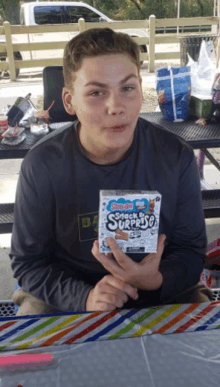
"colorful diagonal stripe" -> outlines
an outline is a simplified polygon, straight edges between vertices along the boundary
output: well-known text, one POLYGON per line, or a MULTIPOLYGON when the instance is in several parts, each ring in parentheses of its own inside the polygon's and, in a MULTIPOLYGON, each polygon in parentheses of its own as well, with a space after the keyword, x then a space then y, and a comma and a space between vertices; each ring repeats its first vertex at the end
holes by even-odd
POLYGON ((92 325, 76 335, 64 342, 63 344, 71 344, 77 340, 83 337, 87 334, 91 332, 96 329, 107 321, 109 320, 117 314, 120 312, 117 310, 115 310, 111 312, 106 314, 105 316, 96 322, 92 324, 92 325))
POLYGON ((75 324, 75 325, 68 328, 64 329, 51 337, 46 341, 43 343, 38 346, 40 347, 51 346, 51 345, 62 338, 70 332, 75 329, 79 327, 83 324, 100 315, 100 312, 94 312, 81 321, 75 324))
POLYGON ((8 322, 0 326, 0 332, 6 329, 7 329, 12 326, 16 323, 18 322, 16 321, 10 321, 12 322, 8 322))
POLYGON ((0 342, 6 340, 4 339, 8 339, 8 338, 17 334, 24 329, 25 329, 30 326, 34 324, 35 322, 36 324, 36 319, 33 320, 31 319, 27 321, 23 324, 13 329, 4 335, 2 336, 0 336, 0 342))
POLYGON ((131 330, 132 328, 141 323, 147 318, 151 317, 153 315, 159 310, 163 307, 161 306, 157 306, 159 307, 154 307, 146 311, 147 312, 143 311, 143 315, 138 317, 136 320, 130 322, 127 326, 123 328, 118 332, 108 338, 109 340, 116 339, 120 337, 131 330))
POLYGON ((188 313, 189 314, 191 313, 201 304, 192 304, 182 312, 175 317, 162 327, 153 331, 152 333, 156 333, 161 334, 165 333, 168 329, 175 325, 182 319, 186 317, 188 313))
POLYGON ((203 304, 186 304, 162 305, 155 307, 140 309, 125 310, 121 309, 110 312, 74 313, 35 316, 24 316, 21 318, 0 318, 0 341, 2 345, 0 351, 29 349, 39 347, 43 347, 55 345, 71 344, 81 342, 89 342, 97 340, 108 340, 131 337, 138 337, 142 335, 159 333, 160 334, 169 334, 176 333, 198 331, 220 328, 220 301, 203 304))
POLYGON ((125 320, 131 317, 140 310, 135 309, 130 311, 124 315, 119 317, 117 321, 116 319, 113 323, 110 324, 102 330, 93 336, 84 341, 87 342, 93 341, 98 339, 102 336, 108 333, 113 329, 114 329, 118 326, 122 324, 125 320))
MULTIPOLYGON (((195 331, 199 331, 206 330, 204 329, 210 328, 211 324, 212 326, 216 321, 220 319, 220 311, 218 312, 207 321, 206 322, 205 324, 195 329, 195 331)), ((216 326, 216 329, 219 329, 220 327, 220 325, 216 326)))
MULTIPOLYGON (((213 302, 210 304, 196 315, 197 316, 193 316, 188 322, 184 324, 174 331, 176 333, 184 332, 186 330, 198 321, 208 313, 214 309, 216 305, 216 302, 213 302)), ((217 303, 219 303, 218 301, 217 303)))
POLYGON ((137 337, 143 335, 147 330, 152 328, 159 323, 170 316, 170 314, 171 314, 182 306, 181 304, 176 304, 164 312, 159 316, 155 319, 143 326, 135 333, 130 337, 137 337))

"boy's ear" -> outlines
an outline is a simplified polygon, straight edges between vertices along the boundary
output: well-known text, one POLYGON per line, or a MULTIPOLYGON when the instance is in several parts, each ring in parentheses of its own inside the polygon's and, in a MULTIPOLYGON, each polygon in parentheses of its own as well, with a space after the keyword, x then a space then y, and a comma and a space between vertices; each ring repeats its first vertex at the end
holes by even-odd
POLYGON ((62 98, 64 107, 67 113, 71 115, 75 115, 76 113, 74 107, 72 103, 72 95, 69 90, 65 87, 63 87, 62 92, 62 98))

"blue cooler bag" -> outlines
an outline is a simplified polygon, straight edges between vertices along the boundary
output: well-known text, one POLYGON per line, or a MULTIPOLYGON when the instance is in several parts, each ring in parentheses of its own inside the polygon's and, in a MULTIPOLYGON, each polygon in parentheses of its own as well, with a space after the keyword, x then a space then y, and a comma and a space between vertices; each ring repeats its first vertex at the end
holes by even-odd
POLYGON ((189 108, 189 104, 191 92, 191 84, 190 67, 171 68, 170 65, 168 68, 164 68, 157 70, 156 75, 157 83, 156 90, 157 92, 159 105, 162 113, 165 117, 171 121, 178 122, 184 121, 188 118, 189 108))

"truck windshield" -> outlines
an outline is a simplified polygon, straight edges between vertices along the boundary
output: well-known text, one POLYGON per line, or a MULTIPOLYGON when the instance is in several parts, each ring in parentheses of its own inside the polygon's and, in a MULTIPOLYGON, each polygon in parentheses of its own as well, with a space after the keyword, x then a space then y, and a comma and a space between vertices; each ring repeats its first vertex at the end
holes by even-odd
POLYGON ((74 23, 78 23, 79 18, 83 18, 87 22, 99 22, 100 15, 86 7, 82 6, 62 6, 53 5, 49 6, 35 6, 34 11, 35 23, 40 24, 55 24, 74 23))
POLYGON ((68 23, 68 17, 66 9, 66 7, 62 6, 58 6, 52 5, 54 6, 38 6, 34 7, 34 12, 35 22, 38 24, 61 24, 68 23))
POLYGON ((69 23, 78 23, 79 18, 83 18, 85 21, 86 22, 99 22, 99 20, 100 16, 96 13, 88 8, 81 6, 66 6, 69 17, 69 23))

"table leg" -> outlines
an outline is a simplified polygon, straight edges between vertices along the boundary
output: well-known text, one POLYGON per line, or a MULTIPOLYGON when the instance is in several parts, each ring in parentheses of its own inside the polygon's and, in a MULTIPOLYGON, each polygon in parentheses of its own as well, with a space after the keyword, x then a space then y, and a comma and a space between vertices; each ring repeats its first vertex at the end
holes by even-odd
POLYGON ((204 179, 204 165, 205 155, 202 151, 201 149, 199 152, 199 154, 197 160, 198 167, 200 175, 200 178, 203 179, 204 179))
POLYGON ((207 149, 201 149, 202 151, 205 155, 211 162, 214 166, 215 164, 215 166, 220 172, 220 164, 218 162, 211 154, 207 149))

